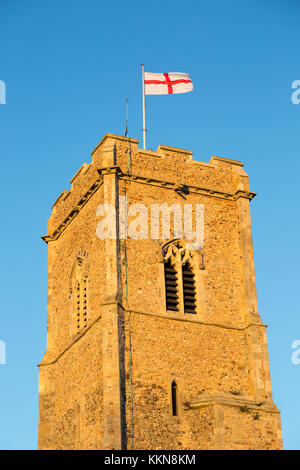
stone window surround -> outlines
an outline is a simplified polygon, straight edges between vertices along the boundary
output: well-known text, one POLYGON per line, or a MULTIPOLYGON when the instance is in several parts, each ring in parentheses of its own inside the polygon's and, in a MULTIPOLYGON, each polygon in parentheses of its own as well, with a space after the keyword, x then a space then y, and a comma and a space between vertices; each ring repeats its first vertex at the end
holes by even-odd
POLYGON ((77 337, 88 325, 88 279, 89 267, 88 254, 86 250, 81 249, 78 253, 72 267, 69 283, 70 287, 69 289, 70 293, 70 337, 77 337), (77 296, 77 291, 78 285, 80 290, 79 309, 75 308, 75 304, 77 296), (79 312, 79 322, 80 328, 77 327, 78 314, 79 312))
POLYGON ((168 242, 162 247, 163 257, 163 261, 159 266, 159 271, 158 282, 159 282, 161 313, 167 314, 172 316, 185 317, 189 316, 195 318, 204 313, 203 311, 204 305, 203 293, 201 287, 201 277, 205 268, 203 263, 204 259, 204 254, 202 250, 188 250, 186 246, 186 241, 177 239, 168 242), (178 280, 178 312, 171 310, 166 310, 165 276, 164 269, 164 263, 170 261, 172 265, 177 272, 178 280), (194 275, 196 300, 196 313, 185 313, 184 310, 183 287, 182 272, 182 266, 187 263, 188 263, 194 275))

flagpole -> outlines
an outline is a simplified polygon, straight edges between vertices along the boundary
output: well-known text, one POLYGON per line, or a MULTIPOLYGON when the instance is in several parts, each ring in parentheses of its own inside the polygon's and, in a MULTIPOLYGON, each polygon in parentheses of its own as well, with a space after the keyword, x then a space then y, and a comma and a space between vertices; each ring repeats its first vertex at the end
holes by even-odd
POLYGON ((145 90, 144 73, 144 64, 142 64, 142 80, 143 98, 143 149, 146 150, 146 131, 145 114, 145 90))
POLYGON ((127 136, 129 136, 128 131, 128 105, 129 101, 128 100, 128 96, 126 99, 126 129, 125 136, 129 137, 127 136))

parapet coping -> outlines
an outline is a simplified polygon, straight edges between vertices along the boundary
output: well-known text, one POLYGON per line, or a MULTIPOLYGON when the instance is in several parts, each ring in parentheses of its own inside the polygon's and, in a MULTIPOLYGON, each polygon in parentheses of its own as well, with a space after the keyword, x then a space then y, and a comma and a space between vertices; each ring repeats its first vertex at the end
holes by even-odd
POLYGON ((86 172, 90 166, 90 164, 84 163, 83 164, 72 178, 70 181, 71 185, 73 182, 82 171, 86 172))
POLYGON ((65 200, 68 194, 69 196, 70 190, 63 190, 61 194, 59 196, 55 201, 52 206, 52 210, 58 202, 62 199, 65 200))
POLYGON ((99 143, 94 149, 91 153, 92 156, 98 148, 109 138, 113 138, 113 139, 122 141, 127 142, 138 144, 139 142, 139 140, 134 138, 124 137, 126 136, 121 136, 110 133, 106 133, 99 143))
MULTIPOLYGON (((157 157, 161 157, 164 155, 159 154, 160 150, 167 151, 182 153, 189 155, 193 155, 193 151, 186 149, 169 146, 160 144, 156 151, 143 149, 138 149, 139 153, 147 154, 153 156, 157 157)), ((139 140, 138 139, 114 134, 110 133, 106 133, 97 146, 93 150, 91 153, 92 156, 98 148, 109 138, 116 140, 138 144, 139 140)), ((201 164, 210 165, 211 161, 215 160, 239 166, 245 166, 241 161, 227 158, 218 156, 212 156, 209 163, 194 160, 192 161, 201 164)), ((73 177, 75 178, 77 174, 73 177)))
MULTIPOLYGON (((70 181, 70 183, 71 185, 80 173, 83 172, 83 174, 87 173, 91 166, 91 164, 85 163, 83 163, 83 164, 78 170, 75 175, 74 175, 70 181)), ((53 209, 61 199, 64 200, 70 195, 71 190, 63 190, 62 192, 57 199, 56 199, 51 208, 53 209)))
POLYGON ((188 162, 190 163, 199 165, 207 167, 214 168, 215 170, 216 166, 211 163, 203 162, 198 160, 194 160, 193 158, 192 162, 188 162))
POLYGON ((214 160, 215 160, 227 163, 234 165, 241 166, 243 167, 244 165, 241 161, 227 158, 223 157, 216 156, 212 156, 210 160, 210 162, 214 160))
POLYGON ((152 150, 138 149, 138 153, 139 155, 142 154, 154 157, 159 158, 161 159, 163 156, 152 150))
MULTIPOLYGON (((139 140, 137 139, 118 135, 110 133, 106 133, 104 137, 102 138, 100 142, 94 149, 91 153, 92 156, 98 148, 109 138, 125 142, 129 142, 131 143, 138 144, 139 140)), ((189 155, 193 155, 193 152, 189 150, 170 146, 164 145, 159 145, 157 149, 157 153, 161 150, 171 151, 173 152, 184 153, 189 155)), ((139 149, 139 151, 146 152, 144 151, 149 152, 147 150, 143 149, 139 149)), ((150 151, 151 153, 155 153, 156 152, 150 151)))
POLYGON ((190 155, 193 155, 193 151, 188 150, 174 147, 170 146, 163 145, 159 145, 157 149, 157 153, 158 152, 161 150, 165 150, 175 152, 182 153, 190 155))

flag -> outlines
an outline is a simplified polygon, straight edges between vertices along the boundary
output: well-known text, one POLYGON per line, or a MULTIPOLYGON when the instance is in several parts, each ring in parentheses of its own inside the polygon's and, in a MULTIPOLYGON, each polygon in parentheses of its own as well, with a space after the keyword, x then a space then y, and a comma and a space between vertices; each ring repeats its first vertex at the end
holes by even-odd
POLYGON ((169 94, 184 93, 189 92, 193 90, 193 85, 188 73, 179 73, 175 72, 169 73, 154 73, 144 72, 144 81, 145 95, 152 95, 169 94))

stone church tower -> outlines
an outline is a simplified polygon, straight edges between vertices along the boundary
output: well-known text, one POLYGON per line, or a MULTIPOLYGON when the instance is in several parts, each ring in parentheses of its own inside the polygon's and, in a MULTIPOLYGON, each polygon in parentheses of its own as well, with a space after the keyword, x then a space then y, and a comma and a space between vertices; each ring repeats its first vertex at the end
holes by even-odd
POLYGON ((156 152, 138 149, 138 140, 107 134, 92 153, 92 163, 83 165, 71 180, 71 188, 63 192, 54 204, 44 240, 48 245, 48 319, 47 350, 40 364, 39 403, 39 449, 282 449, 280 414, 272 399, 266 332, 258 312, 257 303, 249 205, 255 194, 249 191, 248 178, 241 162, 213 156, 209 163, 194 161, 190 151, 160 145, 156 152), (195 227, 198 219, 204 224, 204 240, 199 248, 192 244, 191 227, 186 224, 190 216, 195 227), (184 231, 180 230, 181 213, 184 220, 184 231))

